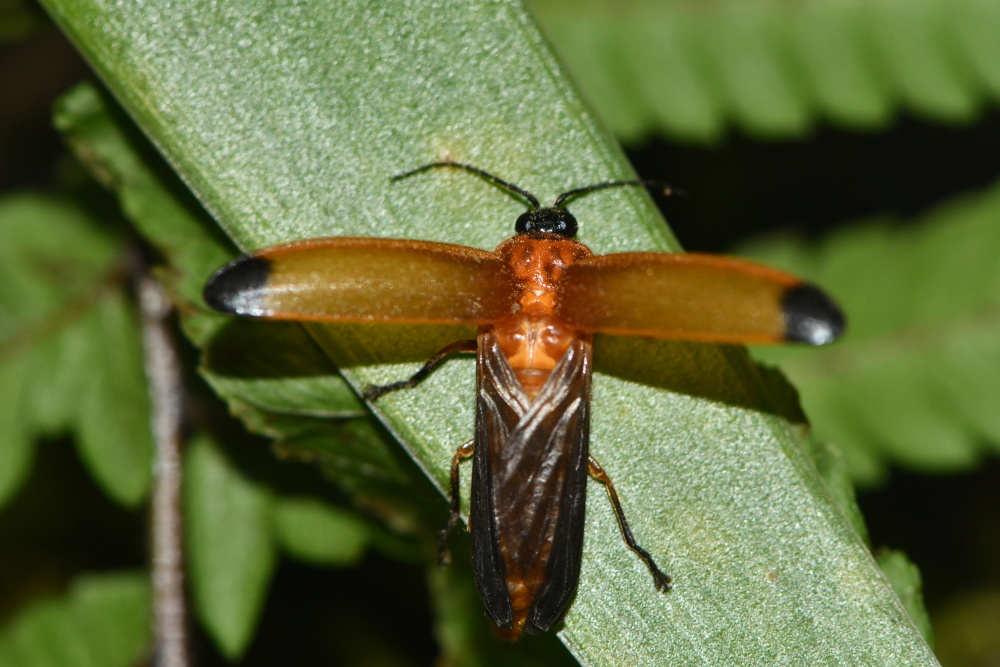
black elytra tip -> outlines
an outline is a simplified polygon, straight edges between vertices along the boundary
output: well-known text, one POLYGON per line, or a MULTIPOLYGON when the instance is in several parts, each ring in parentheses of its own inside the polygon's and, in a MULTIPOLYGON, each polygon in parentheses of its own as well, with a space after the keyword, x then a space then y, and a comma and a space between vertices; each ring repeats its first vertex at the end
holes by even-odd
POLYGON ((203 291, 203 297, 207 305, 220 312, 252 316, 260 316, 266 314, 262 301, 264 292, 271 269, 269 260, 248 255, 235 260, 219 269, 207 282, 203 291))
POLYGON ((574 238, 578 230, 578 223, 574 216, 564 209, 552 207, 545 207, 527 211, 518 217, 515 224, 515 231, 519 234, 536 232, 553 233, 568 238, 574 238))
POLYGON ((800 284, 787 290, 782 299, 782 310, 785 321, 785 340, 818 346, 831 343, 841 336, 846 326, 844 315, 836 304, 821 290, 809 284, 800 284))

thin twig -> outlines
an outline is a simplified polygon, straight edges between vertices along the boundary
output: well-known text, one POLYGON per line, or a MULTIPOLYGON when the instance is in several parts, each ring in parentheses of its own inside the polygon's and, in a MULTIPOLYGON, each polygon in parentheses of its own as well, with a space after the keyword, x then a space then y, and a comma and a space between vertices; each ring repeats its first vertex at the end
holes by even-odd
POLYGON ((182 466, 182 407, 183 395, 181 369, 169 321, 171 306, 161 286, 150 275, 142 275, 137 281, 142 323, 145 363, 150 389, 153 431, 156 446, 152 508, 152 576, 154 588, 154 667, 190 667, 187 612, 184 573, 181 500, 182 466))

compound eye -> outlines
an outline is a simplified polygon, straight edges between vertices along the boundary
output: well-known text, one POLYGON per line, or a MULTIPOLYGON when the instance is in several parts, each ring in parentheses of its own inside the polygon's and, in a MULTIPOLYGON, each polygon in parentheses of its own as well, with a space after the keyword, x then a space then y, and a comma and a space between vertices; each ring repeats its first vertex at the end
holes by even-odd
POLYGON ((519 234, 529 231, 533 211, 528 211, 521 214, 517 219, 515 223, 515 232, 519 234))
POLYGON ((552 222, 552 229, 547 230, 568 238, 572 238, 576 236, 578 229, 578 224, 574 216, 567 211, 559 209, 559 213, 552 222))

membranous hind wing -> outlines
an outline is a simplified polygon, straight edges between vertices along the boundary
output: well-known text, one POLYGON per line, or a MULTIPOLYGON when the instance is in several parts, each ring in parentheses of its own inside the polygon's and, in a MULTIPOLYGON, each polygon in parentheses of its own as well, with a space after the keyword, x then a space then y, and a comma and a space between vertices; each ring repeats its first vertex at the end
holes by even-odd
POLYGON ((569 324, 585 331, 709 342, 738 344, 794 342, 822 345, 834 341, 844 330, 844 318, 835 304, 819 289, 789 274, 761 265, 730 257, 681 253, 645 253, 637 252, 587 257, 579 260, 565 270, 556 307, 557 314, 569 324))
POLYGON ((489 616, 501 628, 541 633, 561 621, 578 581, 583 538, 583 526, 588 466, 589 404, 592 346, 586 337, 574 341, 551 374, 534 402, 527 397, 489 329, 479 333, 477 417, 470 519, 473 543, 473 557, 479 590, 489 616))
POLYGON ((411 323, 459 323, 483 325, 511 312, 512 296, 509 270, 493 253, 459 245, 422 241, 364 238, 320 238, 279 245, 242 257, 220 269, 208 282, 203 293, 207 303, 218 310, 246 316, 305 321, 411 323))

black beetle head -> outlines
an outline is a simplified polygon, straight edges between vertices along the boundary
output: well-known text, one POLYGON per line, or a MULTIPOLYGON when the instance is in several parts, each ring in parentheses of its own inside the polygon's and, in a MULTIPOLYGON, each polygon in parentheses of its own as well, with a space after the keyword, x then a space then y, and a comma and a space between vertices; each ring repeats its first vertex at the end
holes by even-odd
POLYGON ((519 234, 535 232, 553 233, 569 238, 575 237, 578 229, 578 223, 574 216, 564 209, 552 207, 544 207, 525 212, 519 216, 515 224, 515 231, 519 234))

